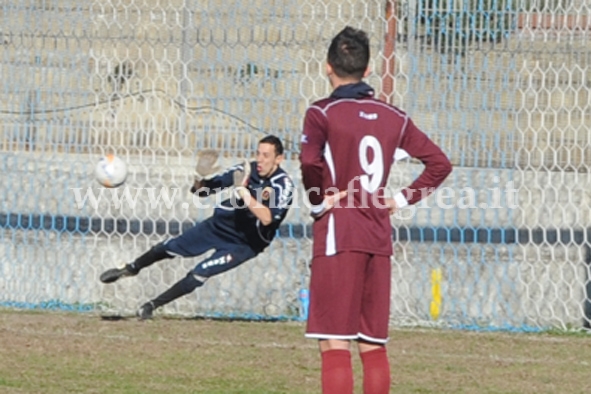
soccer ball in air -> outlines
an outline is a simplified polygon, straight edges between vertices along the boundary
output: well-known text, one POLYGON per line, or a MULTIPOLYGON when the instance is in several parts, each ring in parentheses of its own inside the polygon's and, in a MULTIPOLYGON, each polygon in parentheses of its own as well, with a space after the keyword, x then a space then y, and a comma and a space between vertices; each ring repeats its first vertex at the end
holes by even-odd
POLYGON ((108 154, 100 159, 97 164, 95 170, 95 175, 98 182, 102 185, 109 188, 115 188, 121 185, 125 182, 127 175, 127 165, 122 159, 112 154, 108 154))

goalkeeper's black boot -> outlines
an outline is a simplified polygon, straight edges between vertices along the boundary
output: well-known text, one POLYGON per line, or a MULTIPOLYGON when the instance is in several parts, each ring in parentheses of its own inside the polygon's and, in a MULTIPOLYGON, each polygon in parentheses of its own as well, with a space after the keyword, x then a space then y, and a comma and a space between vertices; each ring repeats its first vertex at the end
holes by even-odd
POLYGON ((139 320, 148 320, 153 318, 153 312, 155 308, 154 304, 150 301, 141 306, 137 312, 137 317, 138 315, 139 320))
POLYGON ((123 277, 134 276, 138 274, 139 270, 135 270, 128 264, 120 268, 114 268, 107 270, 100 275, 100 281, 104 283, 110 283, 114 282, 123 277))
POLYGON ((176 283, 170 288, 155 298, 141 306, 137 312, 137 315, 140 320, 145 320, 152 319, 154 310, 184 295, 188 294, 198 287, 203 285, 206 278, 201 278, 202 280, 197 279, 191 271, 186 277, 176 283))
POLYGON ((101 282, 106 283, 112 283, 123 277, 137 275, 141 269, 145 268, 163 259, 169 259, 173 257, 167 253, 166 247, 164 243, 159 243, 140 256, 134 261, 121 268, 110 269, 104 272, 100 277, 101 282))

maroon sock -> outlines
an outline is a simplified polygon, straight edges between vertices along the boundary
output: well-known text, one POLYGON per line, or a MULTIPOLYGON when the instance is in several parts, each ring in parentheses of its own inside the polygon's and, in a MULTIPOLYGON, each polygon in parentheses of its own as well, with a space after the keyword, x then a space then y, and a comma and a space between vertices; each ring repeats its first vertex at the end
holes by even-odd
POLYGON ((366 352, 360 354, 363 366, 363 384, 364 394, 388 394, 389 392, 391 379, 390 374, 389 360, 388 359, 385 346, 377 349, 366 352))
POLYGON ((353 394, 353 375, 350 351, 346 350, 335 349, 322 352, 322 394, 353 394))

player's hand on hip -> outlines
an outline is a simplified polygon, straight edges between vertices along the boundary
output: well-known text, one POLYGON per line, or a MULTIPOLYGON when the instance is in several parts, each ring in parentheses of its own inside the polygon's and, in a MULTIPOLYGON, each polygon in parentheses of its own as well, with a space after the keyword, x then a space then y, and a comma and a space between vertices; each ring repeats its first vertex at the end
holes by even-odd
POLYGON ((323 202, 319 205, 312 207, 311 214, 314 218, 319 218, 335 207, 339 202, 342 199, 347 196, 347 191, 341 191, 337 193, 330 195, 325 195, 323 202))
POLYGON ((385 204, 388 210, 390 215, 393 215, 398 209, 395 199, 391 198, 385 198, 385 204))

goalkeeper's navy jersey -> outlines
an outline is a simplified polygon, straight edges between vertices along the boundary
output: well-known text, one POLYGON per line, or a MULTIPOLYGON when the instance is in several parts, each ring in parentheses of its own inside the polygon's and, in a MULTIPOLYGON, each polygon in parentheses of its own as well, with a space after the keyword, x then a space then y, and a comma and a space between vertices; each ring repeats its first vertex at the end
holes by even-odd
MULTIPOLYGON (((233 192, 230 198, 225 200, 215 208, 213 219, 216 223, 216 227, 222 229, 230 239, 239 239, 249 244, 258 253, 268 246, 274 237, 279 226, 286 216, 293 200, 294 185, 290 177, 280 166, 268 177, 259 176, 256 162, 250 162, 251 172, 247 187, 253 197, 259 202, 270 209, 273 221, 265 227, 248 208, 244 207, 243 200, 235 198, 233 192)), ((233 173, 237 170, 243 170, 243 165, 236 165, 219 175, 204 181, 205 191, 203 188, 198 191, 200 196, 212 194, 233 185, 233 173)))

